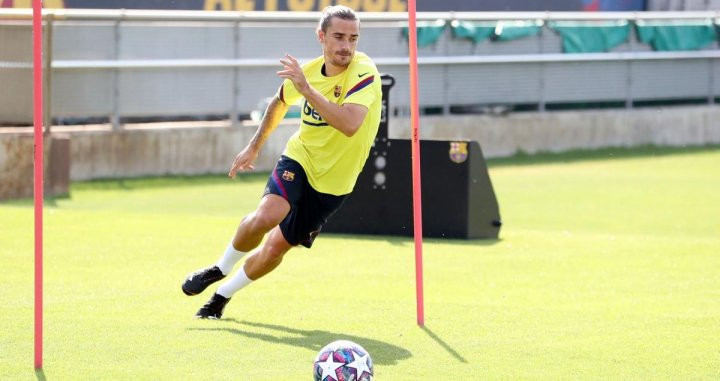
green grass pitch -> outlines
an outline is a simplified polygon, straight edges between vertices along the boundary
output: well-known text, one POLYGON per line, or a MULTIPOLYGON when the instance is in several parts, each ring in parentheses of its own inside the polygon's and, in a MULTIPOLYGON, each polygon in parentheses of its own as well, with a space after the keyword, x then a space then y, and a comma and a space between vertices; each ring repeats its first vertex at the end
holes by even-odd
POLYGON ((47 200, 45 215, 45 333, 44 370, 33 371, 33 211, 31 200, 0 203, 0 306, 0 380, 311 380, 313 358, 322 346, 337 339, 351 339, 368 349, 375 363, 376 380, 612 380, 707 380, 720 378, 720 147, 689 149, 648 148, 629 150, 618 149, 496 160, 490 162, 490 173, 498 198, 504 223, 499 241, 426 240, 424 245, 426 328, 415 324, 414 244, 411 238, 321 235, 313 249, 291 251, 278 270, 236 294, 221 321, 198 321, 191 317, 215 287, 196 297, 185 297, 179 287, 186 274, 217 259, 241 217, 256 206, 267 175, 245 175, 234 181, 220 176, 85 182, 72 185, 71 197, 47 200))

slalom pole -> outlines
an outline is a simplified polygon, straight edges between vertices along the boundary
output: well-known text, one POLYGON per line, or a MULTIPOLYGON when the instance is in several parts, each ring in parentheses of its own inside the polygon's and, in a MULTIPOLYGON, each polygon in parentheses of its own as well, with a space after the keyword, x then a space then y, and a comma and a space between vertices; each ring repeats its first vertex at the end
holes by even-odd
POLYGON ((408 0, 408 12, 409 24, 408 28, 409 44, 409 65, 411 109, 412 149, 412 165, 413 199, 414 232, 415 248, 416 290, 417 318, 417 324, 424 327, 423 269, 422 252, 422 234, 423 236, 422 221, 421 182, 420 159, 419 124, 418 80, 417 65, 417 37, 416 14, 416 0, 408 0))
POLYGON ((43 149, 43 89, 42 82, 43 78, 42 49, 42 0, 33 0, 33 62, 34 106, 34 217, 35 289, 34 318, 34 369, 41 369, 43 357, 43 181, 44 160, 43 149))

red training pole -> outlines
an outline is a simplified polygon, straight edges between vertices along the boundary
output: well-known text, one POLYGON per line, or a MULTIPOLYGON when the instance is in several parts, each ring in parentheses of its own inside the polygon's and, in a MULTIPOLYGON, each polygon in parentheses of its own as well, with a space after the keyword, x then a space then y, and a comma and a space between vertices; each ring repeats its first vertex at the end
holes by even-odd
POLYGON ((43 340, 43 171, 44 167, 43 150, 43 89, 42 82, 43 78, 42 55, 42 0, 33 0, 33 56, 34 102, 34 221, 35 237, 34 241, 35 261, 35 285, 34 326, 35 330, 34 353, 34 365, 36 369, 42 368, 43 340))
POLYGON ((409 30, 408 28, 410 60, 409 67, 410 82, 412 145, 412 167, 413 189, 413 203, 415 250, 416 284, 417 318, 417 325, 424 326, 423 274, 422 253, 422 236, 423 232, 422 225, 421 181, 420 162, 419 119, 417 56, 416 0, 408 0, 409 30))

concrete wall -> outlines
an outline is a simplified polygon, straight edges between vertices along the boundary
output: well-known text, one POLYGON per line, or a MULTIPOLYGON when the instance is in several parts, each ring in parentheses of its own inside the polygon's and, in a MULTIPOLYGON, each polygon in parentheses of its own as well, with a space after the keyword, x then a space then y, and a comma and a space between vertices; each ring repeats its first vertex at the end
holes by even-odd
MULTIPOLYGON (((700 106, 696 107, 674 107, 625 110, 609 110, 569 112, 522 113, 494 116, 423 117, 421 121, 421 138, 442 140, 469 139, 478 141, 487 157, 503 157, 517 153, 560 152, 575 149, 592 149, 604 147, 628 147, 644 145, 674 146, 720 144, 720 106, 700 106)), ((390 138, 410 138, 410 121, 406 119, 391 120, 390 138)))
MULTIPOLYGON (((479 141, 487 157, 502 157, 517 153, 558 152, 574 149, 588 149, 616 146, 628 147, 651 144, 669 146, 720 144, 720 106, 687 107, 569 112, 521 113, 493 116, 480 116, 422 117, 421 122, 421 138, 426 139, 467 139, 479 141)), ((75 180, 164 175, 189 175, 227 172, 236 154, 243 149, 258 127, 254 123, 232 128, 221 121, 196 123, 129 126, 125 130, 115 131, 106 126, 66 129, 55 127, 54 131, 61 131, 70 136, 70 179, 75 180)), ((9 132, 6 128, 0 135, 0 199, 31 195, 32 179, 32 133, 9 132)), ((256 171, 270 171, 283 150, 287 139, 297 130, 297 121, 288 120, 283 123, 268 140, 256 164, 256 171)), ((390 119, 390 138, 410 138, 409 119, 390 119)))
MULTIPOLYGON (((190 175, 227 172, 236 156, 255 133, 257 125, 248 125, 233 127, 205 122, 196 125, 188 124, 179 127, 175 124, 167 124, 130 127, 120 131, 114 131, 106 128, 70 133, 72 137, 71 152, 73 163, 70 173, 71 180, 166 175, 190 175)), ((270 171, 284 149, 285 143, 296 130, 296 123, 282 123, 267 141, 256 164, 257 170, 270 171)))
MULTIPOLYGON (((15 198, 25 198, 33 196, 34 189, 34 135, 30 132, 12 132, 10 133, 0 133, 0 200, 15 198)), ((44 149, 44 194, 50 196, 67 194, 69 190, 69 177, 70 161, 69 136, 62 134, 57 134, 53 136, 46 136, 43 143, 44 149)))
MULTIPOLYGON (((479 141, 487 157, 509 156, 516 153, 559 152, 572 149, 617 146, 627 147, 650 144, 676 146, 714 144, 720 143, 720 107, 703 106, 654 109, 568 112, 520 113, 497 116, 480 116, 422 117, 421 122, 421 138, 426 139, 467 139, 479 141)), ((72 133, 71 155, 73 163, 70 176, 74 180, 109 177, 127 177, 148 175, 222 173, 228 171, 236 154, 242 150, 258 128, 254 123, 234 128, 206 122, 202 124, 189 123, 181 127, 174 124, 128 128, 122 131, 89 131, 72 133)), ((268 172, 284 149, 286 141, 297 130, 297 122, 288 120, 281 124, 268 140, 256 164, 256 170, 268 172)), ((390 119, 389 136, 395 138, 410 138, 410 121, 406 118, 390 119)))
POLYGON ((32 195, 33 179, 33 136, 30 134, 2 134, 0 137, 0 200, 8 198, 24 197, 28 197, 32 195))

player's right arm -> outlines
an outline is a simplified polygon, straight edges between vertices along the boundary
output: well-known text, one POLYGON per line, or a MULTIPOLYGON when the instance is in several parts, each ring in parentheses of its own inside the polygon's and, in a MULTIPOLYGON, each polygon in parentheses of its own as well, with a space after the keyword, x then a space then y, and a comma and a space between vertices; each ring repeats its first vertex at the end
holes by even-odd
POLYGON ((277 127, 287 113, 289 106, 277 97, 273 97, 265 112, 265 113, 255 134, 247 145, 236 157, 229 172, 228 176, 234 178, 238 171, 242 171, 254 169, 254 163, 258 156, 261 148, 267 139, 277 127))

